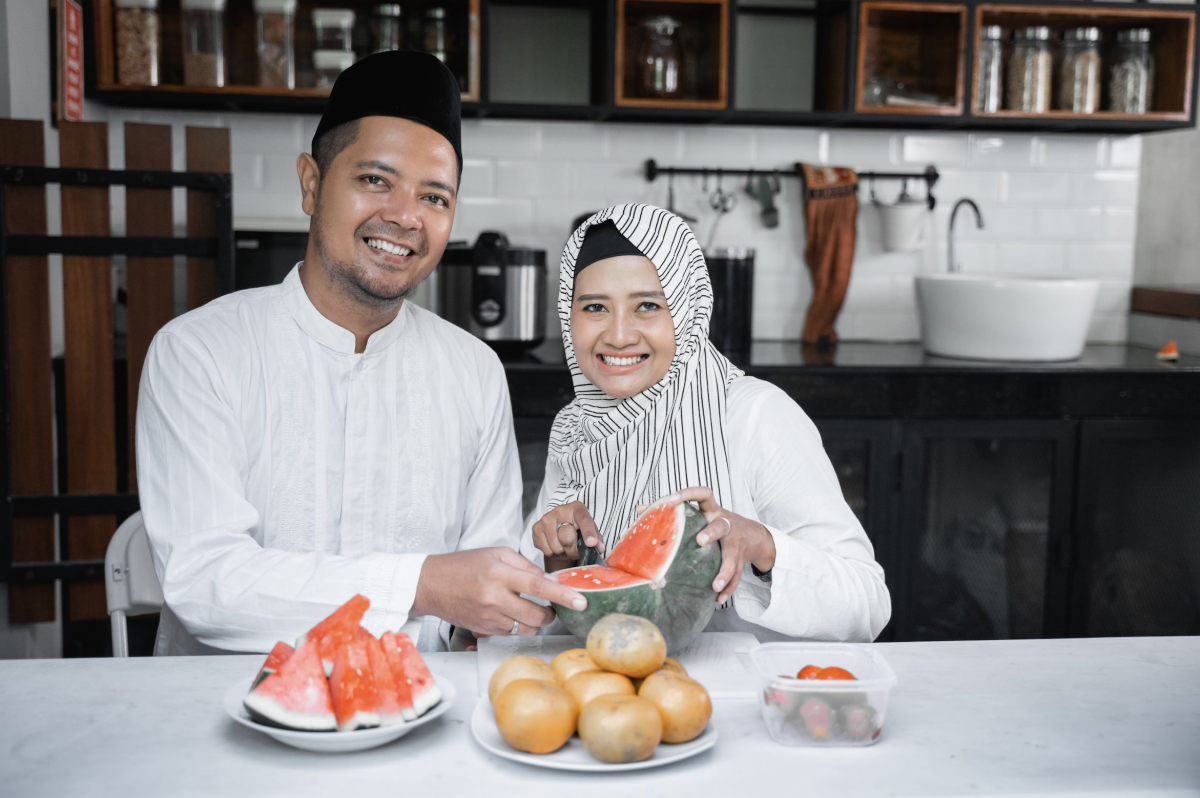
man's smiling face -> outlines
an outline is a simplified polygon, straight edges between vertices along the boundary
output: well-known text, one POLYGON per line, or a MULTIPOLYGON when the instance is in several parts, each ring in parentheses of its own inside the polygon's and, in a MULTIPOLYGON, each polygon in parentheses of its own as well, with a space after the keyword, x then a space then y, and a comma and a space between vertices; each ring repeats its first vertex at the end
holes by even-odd
POLYGON ((377 308, 393 305, 405 297, 435 268, 449 239, 456 206, 458 179, 457 161, 453 147, 443 136, 422 124, 399 118, 375 116, 360 119, 356 138, 330 161, 314 192, 305 191, 304 211, 313 217, 312 233, 322 264, 332 280, 354 301, 377 308))

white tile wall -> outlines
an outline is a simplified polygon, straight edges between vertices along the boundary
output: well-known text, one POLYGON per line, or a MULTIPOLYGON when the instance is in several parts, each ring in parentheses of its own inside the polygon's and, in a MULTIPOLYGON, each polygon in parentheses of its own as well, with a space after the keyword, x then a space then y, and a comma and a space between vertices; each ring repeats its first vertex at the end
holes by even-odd
MULTIPOLYGON (((911 278, 916 274, 946 268, 946 231, 952 204, 962 196, 974 198, 985 216, 985 229, 976 230, 970 213, 959 214, 956 253, 966 271, 1100 278, 1104 287, 1092 335, 1094 340, 1125 341, 1129 287, 1132 279, 1141 141, 1138 137, 1000 135, 956 133, 467 120, 463 127, 465 161, 461 201, 453 238, 470 240, 485 228, 503 229, 515 243, 547 248, 552 274, 574 217, 612 203, 638 201, 666 205, 666 178, 647 184, 641 166, 648 157, 664 165, 784 167, 798 161, 883 170, 918 170, 931 162, 939 168, 938 209, 927 218, 923 244, 917 252, 883 252, 879 214, 862 188, 854 273, 837 329, 847 339, 912 340, 919 334, 911 278)), ((754 331, 759 338, 798 338, 811 289, 803 258, 805 235, 798 180, 786 180, 778 200, 782 223, 772 231, 762 227, 757 205, 742 191, 743 180, 725 179, 724 187, 740 195, 738 207, 716 225, 700 178, 675 180, 676 209, 699 218, 694 227, 703 245, 749 244, 757 249, 754 331)), ((235 215, 240 219, 282 219, 304 224, 296 191, 295 154, 308 147, 317 119, 254 114, 184 115, 88 107, 90 118, 230 125, 235 175, 235 215)), ((879 181, 875 191, 882 201, 892 201, 900 190, 896 181, 879 181)), ((124 147, 114 140, 114 154, 124 147)))

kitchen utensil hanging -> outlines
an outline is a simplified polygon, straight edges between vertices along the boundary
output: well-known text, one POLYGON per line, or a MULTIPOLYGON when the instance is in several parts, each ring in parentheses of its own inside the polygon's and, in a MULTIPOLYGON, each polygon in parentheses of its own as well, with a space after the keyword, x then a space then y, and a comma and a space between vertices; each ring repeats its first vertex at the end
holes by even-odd
POLYGON ((736 209, 738 196, 734 193, 725 191, 722 182, 723 175, 721 169, 716 169, 717 186, 710 198, 710 206, 716 213, 707 241, 706 250, 711 250, 717 228, 722 217, 736 209))
MULTIPOLYGON (((793 178, 801 178, 799 165, 783 169, 730 169, 722 167, 682 167, 660 166, 654 159, 648 159, 644 165, 644 174, 647 181, 652 182, 662 174, 669 179, 675 175, 699 175, 705 180, 704 189, 707 193, 707 179, 710 174, 717 176, 767 177, 777 179, 786 177, 793 178)), ((926 184, 926 192, 925 201, 929 210, 933 210, 936 205, 933 189, 940 176, 935 166, 931 165, 921 172, 886 172, 864 171, 856 173, 860 179, 866 179, 872 193, 874 180, 923 180, 926 184)))

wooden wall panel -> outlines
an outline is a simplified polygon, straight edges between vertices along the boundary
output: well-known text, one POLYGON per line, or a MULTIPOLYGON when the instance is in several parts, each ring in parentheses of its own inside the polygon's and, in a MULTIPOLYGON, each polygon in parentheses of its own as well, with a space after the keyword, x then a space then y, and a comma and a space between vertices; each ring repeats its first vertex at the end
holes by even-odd
MULTIPOLYGON (((127 360, 129 483, 130 492, 137 492, 135 432, 136 406, 141 373, 147 351, 154 334, 174 316, 174 258, 132 258, 128 259, 126 286, 127 304, 127 360)), ((126 190, 126 228, 128 236, 173 236, 172 193, 170 189, 131 189, 126 190)), ((125 167, 129 170, 172 171, 171 127, 167 126, 125 123, 125 167)))
MULTIPOLYGON (((111 259, 107 257, 64 257, 65 382, 67 454, 67 490, 73 493, 112 493, 116 491, 115 409, 113 357, 113 313, 111 259)), ((111 235, 108 187, 62 187, 62 227, 64 235, 111 235)), ((108 168, 108 140, 106 123, 63 123, 60 127, 60 162, 63 167, 108 168)), ((103 559, 116 524, 114 516, 73 516, 69 522, 67 541, 69 559, 103 559)), ((65 596, 71 620, 106 617, 103 583, 71 585, 65 596)))
MULTIPOLYGON (((53 426, 49 285, 47 257, 15 257, 8 259, 8 327, 10 366, 11 455, 13 490, 18 495, 46 495, 54 493, 53 426)), ((39 120, 0 120, 0 165, 44 166, 44 123, 39 120)), ((42 186, 15 186, 7 188, 7 229, 12 234, 46 235, 47 231, 46 191, 42 186)), ((54 583, 8 586, 9 623, 51 622, 56 618, 54 583)), ((54 561, 54 518, 26 518, 13 521, 13 555, 16 562, 54 561)))
MULTIPOLYGON (((186 170, 191 171, 230 173, 231 169, 229 130, 224 128, 210 128, 186 127, 186 170)), ((188 309, 194 309, 217 297, 216 263, 212 258, 188 258, 188 309)), ((216 216, 211 192, 187 190, 187 235, 191 237, 215 235, 216 230, 216 216)))

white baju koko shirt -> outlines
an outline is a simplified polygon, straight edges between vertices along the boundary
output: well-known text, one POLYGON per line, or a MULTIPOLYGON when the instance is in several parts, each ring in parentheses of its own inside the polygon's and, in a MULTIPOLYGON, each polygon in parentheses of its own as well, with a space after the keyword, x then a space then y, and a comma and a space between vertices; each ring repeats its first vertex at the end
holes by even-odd
POLYGON ((155 653, 268 652, 279 639, 289 643, 357 592, 372 600, 362 624, 375 634, 403 628, 424 649, 444 648, 448 624, 409 614, 426 555, 489 546, 519 548, 521 481, 505 374, 497 357, 485 344, 433 314, 405 302, 394 321, 371 336, 363 354, 355 354, 355 336, 322 316, 305 293, 296 267, 279 286, 236 292, 171 321, 154 338, 142 375, 137 418, 138 483, 143 514, 165 600, 155 653))
MULTIPOLYGON (((882 568, 875 560, 872 544, 846 501, 816 428, 800 407, 777 386, 752 377, 740 377, 731 384, 727 396, 726 434, 733 494, 727 510, 765 525, 777 548, 770 583, 758 579, 747 564, 729 608, 718 609, 705 631, 746 631, 764 641, 796 638, 864 642, 874 640, 890 619, 891 603, 882 568)), ((550 459, 536 509, 527 520, 525 535, 528 540, 561 477, 561 471, 550 459)))

